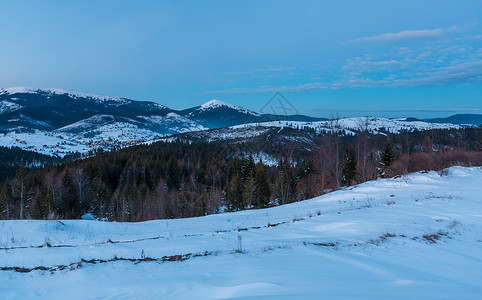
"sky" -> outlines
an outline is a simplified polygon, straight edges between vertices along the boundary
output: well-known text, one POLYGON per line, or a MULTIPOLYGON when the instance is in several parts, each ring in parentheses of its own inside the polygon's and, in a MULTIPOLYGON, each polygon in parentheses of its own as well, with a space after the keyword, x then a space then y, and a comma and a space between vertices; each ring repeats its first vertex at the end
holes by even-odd
POLYGON ((180 109, 199 105, 213 98, 258 111, 279 91, 298 113, 321 117, 338 116, 441 117, 459 113, 482 113, 482 1, 403 0, 271 1, 256 0, 228 1, 139 1, 106 0, 102 1, 20 0, 16 1, 0 0, 0 87, 22 86, 44 88, 60 88, 103 95, 158 102, 169 107, 180 109))

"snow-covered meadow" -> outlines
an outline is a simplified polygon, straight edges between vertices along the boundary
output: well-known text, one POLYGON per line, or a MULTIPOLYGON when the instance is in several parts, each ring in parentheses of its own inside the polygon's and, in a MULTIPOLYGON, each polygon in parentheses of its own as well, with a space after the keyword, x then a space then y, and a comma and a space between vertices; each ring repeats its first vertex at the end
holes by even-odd
POLYGON ((42 154, 51 155, 56 155, 63 158, 67 154, 76 152, 85 153, 92 149, 85 143, 83 143, 77 139, 72 135, 61 133, 54 133, 37 130, 34 132, 29 132, 21 133, 11 132, 4 134, 0 134, 0 146, 9 147, 18 147, 25 150, 34 151, 42 154))
POLYGON ((250 298, 279 299, 480 299, 482 292, 482 168, 452 167, 445 172, 416 173, 396 178, 372 181, 302 202, 266 209, 237 212, 189 219, 161 220, 138 223, 123 223, 80 220, 50 221, 0 221, 0 281, 0 299, 246 299, 250 298))
POLYGON ((397 133, 430 130, 435 129, 460 129, 459 125, 444 123, 432 123, 421 121, 407 121, 403 119, 392 119, 376 117, 354 117, 350 118, 342 118, 334 120, 326 121, 305 122, 299 121, 275 121, 256 123, 243 124, 230 127, 232 129, 252 128, 254 127, 269 128, 273 127, 278 128, 293 128, 298 129, 309 128, 314 130, 317 132, 343 131, 347 134, 355 135, 357 131, 361 131, 366 130, 375 134, 397 133))

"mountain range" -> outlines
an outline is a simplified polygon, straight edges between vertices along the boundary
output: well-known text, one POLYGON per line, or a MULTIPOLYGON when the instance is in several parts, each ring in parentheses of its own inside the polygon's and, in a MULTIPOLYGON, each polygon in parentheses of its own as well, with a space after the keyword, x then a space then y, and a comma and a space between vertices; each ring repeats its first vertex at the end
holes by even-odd
MULTIPOLYGON (((117 124, 123 126, 129 124, 142 129, 147 129, 164 136, 189 131, 219 128, 253 122, 260 122, 274 120, 286 120, 285 116, 259 114, 249 110, 216 100, 212 100, 200 106, 182 110, 175 110, 154 102, 144 101, 136 101, 124 98, 100 96, 57 89, 12 88, 0 89, 0 129, 6 131, 22 129, 53 130, 87 135, 97 128, 111 124, 117 124)), ((304 116, 290 116, 290 120, 317 121, 324 119, 304 116)))
POLYGON ((426 121, 434 123, 446 123, 457 124, 463 126, 467 126, 471 127, 473 126, 478 127, 482 125, 482 115, 480 114, 457 114, 444 118, 439 118, 427 119, 426 121))
MULTIPOLYGON (((42 153, 63 155, 69 152, 85 152, 95 147, 114 144, 122 146, 159 139, 163 137, 192 132, 205 132, 210 129, 229 128, 230 136, 236 136, 237 132, 246 132, 251 127, 261 126, 275 128, 279 127, 308 128, 315 130, 326 130, 330 125, 328 119, 297 115, 285 115, 263 114, 217 100, 212 100, 202 105, 182 110, 175 110, 154 102, 133 100, 124 98, 103 96, 57 89, 42 89, 18 87, 0 89, 0 131, 4 133, 0 138, 0 145, 9 146, 17 146, 42 153)), ((456 115, 445 119, 436 119, 423 121, 412 118, 398 119, 370 118, 370 129, 377 132, 393 132, 403 130, 422 130, 432 128, 456 128, 460 124, 476 126, 482 124, 482 115, 456 115), (426 122, 447 123, 434 125, 426 122)), ((340 129, 354 132, 363 122, 367 122, 368 118, 348 118, 339 123, 340 129)), ((219 131, 212 132, 218 135, 219 131)))

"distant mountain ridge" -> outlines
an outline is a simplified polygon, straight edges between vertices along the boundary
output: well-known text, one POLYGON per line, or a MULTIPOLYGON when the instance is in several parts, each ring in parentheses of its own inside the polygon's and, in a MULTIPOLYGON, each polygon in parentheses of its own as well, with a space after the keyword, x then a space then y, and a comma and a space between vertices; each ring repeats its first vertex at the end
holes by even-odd
MULTIPOLYGON (((285 116, 262 115, 244 108, 239 107, 217 100, 212 100, 200 106, 182 110, 175 110, 153 102, 132 100, 125 98, 101 96, 58 89, 48 89, 22 88, 0 89, 0 130, 32 129, 52 131, 59 130, 68 126, 71 132, 75 131, 74 123, 80 125, 79 132, 88 128, 88 125, 97 126, 114 123, 129 123, 144 129, 150 130, 161 135, 180 133, 187 131, 219 128, 251 122, 285 119, 285 116), (177 128, 173 133, 172 128, 177 128), (108 118, 104 116, 113 116, 108 118)), ((306 116, 290 116, 291 119, 308 120, 320 120, 320 118, 313 118, 306 116)))
MULTIPOLYGON (((263 114, 217 100, 208 101, 202 105, 182 110, 176 110, 154 102, 133 100, 125 98, 104 96, 58 89, 43 89, 19 87, 0 89, 0 134, 0 145, 9 146, 18 146, 24 149, 50 154, 64 155, 72 151, 84 152, 90 149, 114 145, 126 146, 174 135, 211 129, 230 128, 238 133, 236 126, 251 124, 248 129, 263 123, 265 127, 279 127, 280 122, 287 122, 284 127, 299 127, 315 129, 326 127, 325 118, 317 118, 301 115, 285 115, 263 114)), ((399 119, 407 124, 392 123, 387 119, 377 121, 373 128, 377 132, 390 132, 405 128, 411 130, 425 130, 430 127, 427 123, 413 118, 399 119), (382 128, 387 126, 392 128, 382 128)), ((354 124, 345 124, 345 129, 351 130, 361 122, 363 118, 357 118, 353 120, 343 119, 354 124)), ((449 124, 442 124, 441 128, 454 128, 449 124)))
POLYGON ((439 118, 427 119, 426 121, 433 123, 449 123, 468 126, 472 126, 473 125, 478 126, 482 125, 482 114, 458 114, 443 118, 439 118))

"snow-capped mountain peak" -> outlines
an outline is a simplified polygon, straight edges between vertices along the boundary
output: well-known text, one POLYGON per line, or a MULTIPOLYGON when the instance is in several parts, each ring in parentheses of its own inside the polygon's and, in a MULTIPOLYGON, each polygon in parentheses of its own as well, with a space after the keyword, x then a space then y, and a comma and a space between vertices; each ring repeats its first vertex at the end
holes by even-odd
POLYGON ((93 94, 62 89, 54 88, 43 88, 21 87, 12 87, 8 88, 4 88, 0 89, 0 95, 5 95, 5 94, 9 95, 20 94, 37 94, 60 95, 67 95, 72 98, 84 98, 93 99, 97 101, 113 101, 125 103, 128 99, 123 98, 108 96, 104 96, 93 94))
POLYGON ((199 107, 200 112, 201 111, 205 111, 217 108, 227 108, 235 110, 240 112, 254 115, 258 115, 258 114, 254 112, 244 108, 237 106, 215 99, 214 99, 205 103, 199 107))
POLYGON ((216 99, 213 99, 203 104, 200 108, 203 109, 208 109, 220 107, 227 107, 236 109, 237 107, 233 105, 216 99))

